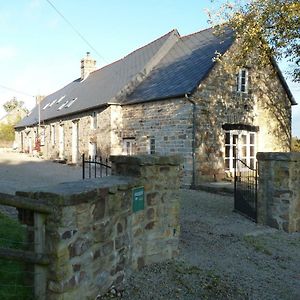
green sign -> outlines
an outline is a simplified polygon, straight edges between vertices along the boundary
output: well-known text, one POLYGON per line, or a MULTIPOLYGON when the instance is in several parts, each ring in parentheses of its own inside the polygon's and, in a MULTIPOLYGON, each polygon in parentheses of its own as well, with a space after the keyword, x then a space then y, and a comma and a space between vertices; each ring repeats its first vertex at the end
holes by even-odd
POLYGON ((144 210, 144 187, 139 187, 132 189, 132 196, 133 212, 138 212, 136 211, 144 210))

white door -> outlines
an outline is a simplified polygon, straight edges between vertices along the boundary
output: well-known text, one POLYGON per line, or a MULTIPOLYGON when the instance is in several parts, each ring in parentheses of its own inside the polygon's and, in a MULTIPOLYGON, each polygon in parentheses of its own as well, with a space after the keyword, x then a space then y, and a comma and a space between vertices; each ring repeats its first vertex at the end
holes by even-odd
POLYGON ((64 159, 64 127, 65 126, 61 125, 59 127, 59 159, 64 159))
POLYGON ((96 143, 89 143, 89 155, 93 161, 94 157, 95 159, 96 153, 96 143))
POLYGON ((72 163, 75 163, 75 165, 78 161, 78 123, 77 121, 72 123, 72 163))

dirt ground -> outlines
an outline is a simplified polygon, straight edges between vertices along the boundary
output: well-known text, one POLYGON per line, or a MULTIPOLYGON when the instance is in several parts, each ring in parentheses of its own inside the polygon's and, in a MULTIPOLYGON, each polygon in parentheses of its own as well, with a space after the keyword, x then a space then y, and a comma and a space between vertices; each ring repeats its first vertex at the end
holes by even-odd
MULTIPOLYGON (((139 272, 133 272, 123 288, 123 298, 132 300, 149 299, 269 299, 285 299, 296 300, 300 299, 300 233, 289 234, 264 226, 258 225, 233 212, 233 198, 229 196, 224 196, 200 191, 182 190, 181 209, 181 217, 180 254, 178 258, 167 262, 146 267, 139 272)), ((81 179, 81 168, 68 166, 45 161, 22 154, 0 152, 0 192, 13 194, 17 190, 23 190, 32 187, 42 186, 81 179)), ((107 299, 115 297, 114 293, 100 298, 107 299)))

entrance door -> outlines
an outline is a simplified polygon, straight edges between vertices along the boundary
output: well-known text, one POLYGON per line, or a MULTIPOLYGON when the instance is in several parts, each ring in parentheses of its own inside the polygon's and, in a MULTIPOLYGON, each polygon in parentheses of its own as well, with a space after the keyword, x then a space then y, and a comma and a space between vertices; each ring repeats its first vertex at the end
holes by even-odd
POLYGON ((252 168, 256 167, 255 166, 256 146, 256 133, 242 130, 230 130, 225 133, 225 169, 233 173, 236 159, 239 159, 252 168))
POLYGON ((78 128, 78 121, 74 121, 72 124, 72 163, 76 164, 78 161, 78 128))
POLYGON ((64 127, 65 126, 61 125, 59 127, 59 159, 64 159, 64 127))
POLYGON ((89 145, 89 155, 91 158, 91 160, 94 160, 96 155, 96 143, 90 142, 89 145))

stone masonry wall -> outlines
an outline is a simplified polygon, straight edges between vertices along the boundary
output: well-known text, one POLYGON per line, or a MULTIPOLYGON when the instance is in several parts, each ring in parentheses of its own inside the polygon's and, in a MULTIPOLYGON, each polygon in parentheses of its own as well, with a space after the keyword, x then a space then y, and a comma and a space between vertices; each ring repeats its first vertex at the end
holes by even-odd
POLYGON ((225 148, 225 132, 222 128, 222 124, 245 124, 259 127, 259 131, 257 137, 256 147, 257 151, 290 151, 291 127, 291 104, 284 90, 274 69, 271 65, 263 70, 258 67, 254 58, 250 58, 242 67, 246 67, 248 71, 248 92, 244 94, 236 92, 236 80, 235 73, 241 68, 235 65, 231 58, 231 53, 237 50, 238 45, 234 45, 223 57, 224 64, 217 63, 210 72, 208 77, 202 81, 198 89, 190 98, 197 103, 196 112, 197 119, 196 124, 196 184, 201 182, 221 179, 225 177, 225 168, 224 164, 225 148))
POLYGON ((264 224, 290 232, 300 232, 300 153, 258 153, 257 158, 259 162, 258 204, 258 223, 264 224))
POLYGON ((185 99, 170 99, 172 100, 159 101, 147 103, 124 106, 122 108, 123 127, 122 138, 135 138, 135 147, 134 152, 137 154, 144 154, 149 152, 149 138, 152 137, 155 139, 155 153, 159 155, 169 155, 178 154, 182 156, 184 160, 183 179, 183 185, 190 185, 192 176, 192 130, 193 108, 192 104, 185 99))
POLYGON ((56 186, 20 194, 36 199, 43 199, 53 208, 54 213, 48 216, 46 223, 46 246, 50 259, 47 281, 47 299, 55 300, 60 299, 95 299, 97 295, 105 293, 111 285, 118 285, 122 283, 131 269, 138 269, 145 265, 174 257, 178 254, 179 220, 179 188, 180 180, 178 175, 181 162, 178 157, 137 156, 133 157, 115 156, 111 158, 113 163, 113 173, 117 175, 100 179, 61 184, 56 186), (144 208, 138 211, 133 211, 132 189, 137 187, 144 187, 144 208))

